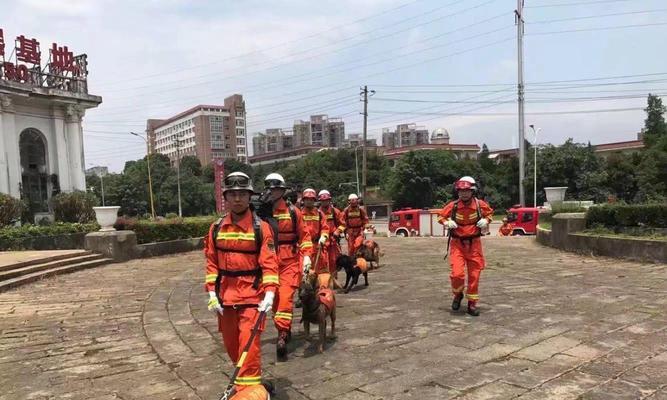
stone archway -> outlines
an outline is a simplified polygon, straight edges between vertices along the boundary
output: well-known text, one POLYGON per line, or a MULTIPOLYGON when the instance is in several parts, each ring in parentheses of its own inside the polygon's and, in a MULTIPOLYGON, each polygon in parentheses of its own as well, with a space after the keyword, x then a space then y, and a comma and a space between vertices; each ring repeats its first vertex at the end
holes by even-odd
POLYGON ((32 128, 28 128, 21 132, 19 139, 20 162, 21 168, 21 197, 28 205, 31 214, 48 211, 49 187, 48 175, 47 152, 47 142, 45 137, 39 130, 32 128))

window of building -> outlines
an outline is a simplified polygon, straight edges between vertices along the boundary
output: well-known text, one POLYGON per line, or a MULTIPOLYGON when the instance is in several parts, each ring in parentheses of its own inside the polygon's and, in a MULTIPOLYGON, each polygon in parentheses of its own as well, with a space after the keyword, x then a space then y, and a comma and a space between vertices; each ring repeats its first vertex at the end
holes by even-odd
POLYGON ((244 122, 243 119, 237 119, 236 122, 236 126, 244 126, 244 122))

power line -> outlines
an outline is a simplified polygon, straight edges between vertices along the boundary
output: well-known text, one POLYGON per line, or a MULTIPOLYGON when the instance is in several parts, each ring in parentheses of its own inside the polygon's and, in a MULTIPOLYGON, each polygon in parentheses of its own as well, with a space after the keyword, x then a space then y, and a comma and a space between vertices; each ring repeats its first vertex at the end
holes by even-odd
POLYGON ((584 32, 597 31, 611 30, 633 28, 643 27, 662 26, 667 25, 667 22, 662 22, 658 23, 636 24, 630 25, 626 25, 603 27, 565 30, 545 32, 529 33, 525 34, 528 36, 535 36, 556 34, 584 32))
MULTIPOLYGON (((342 28, 386 14, 406 7, 412 4, 422 1, 423 0, 415 0, 381 12, 340 25, 335 26, 325 30, 299 39, 288 41, 269 47, 252 51, 223 59, 223 60, 210 63, 202 64, 162 73, 126 79, 124 81, 132 81, 181 72, 187 71, 204 67, 245 57, 282 47, 286 45, 297 43, 301 41, 320 36, 329 32, 338 30, 342 28)), ((118 82, 102 82, 102 85, 109 84, 115 84, 118 82)))
MULTIPOLYGON (((635 107, 633 108, 623 108, 605 109, 583 110, 557 111, 553 111, 527 112, 526 115, 553 115, 576 114, 601 113, 633 111, 645 109, 642 107, 635 107)), ((471 113, 467 112, 463 113, 448 114, 444 113, 417 113, 383 110, 378 110, 373 113, 394 114, 407 114, 451 116, 455 115, 462 116, 514 116, 517 114, 512 112, 498 113, 471 113)))
POLYGON ((545 24, 562 22, 571 21, 602 18, 606 17, 621 16, 652 13, 663 12, 667 11, 667 9, 656 9, 652 10, 647 10, 627 12, 616 13, 606 14, 601 14, 586 16, 574 17, 557 19, 545 20, 540 20, 529 22, 525 23, 531 25, 534 24, 545 24))
POLYGON ((525 6, 525 8, 550 8, 554 7, 577 6, 588 5, 603 4, 625 2, 632 1, 630 0, 597 0, 595 1, 587 1, 566 3, 554 4, 539 5, 525 6))
MULTIPOLYGON (((514 103, 514 101, 471 101, 449 100, 435 100, 413 99, 383 98, 377 98, 373 101, 399 102, 406 103, 428 103, 451 104, 507 104, 514 103)), ((570 102, 587 101, 602 101, 626 99, 644 98, 644 95, 620 95, 616 96, 583 97, 557 98, 537 98, 529 100, 532 102, 561 102, 566 101, 570 102)))

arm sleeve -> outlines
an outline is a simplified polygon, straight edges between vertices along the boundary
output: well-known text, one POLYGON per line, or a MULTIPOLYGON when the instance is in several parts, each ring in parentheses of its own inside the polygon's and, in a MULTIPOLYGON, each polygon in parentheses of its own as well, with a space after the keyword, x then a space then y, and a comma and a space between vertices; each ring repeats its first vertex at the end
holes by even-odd
POLYGON ((218 265, 217 252, 215 246, 215 240, 210 240, 216 224, 214 222, 211 226, 205 239, 204 252, 206 265, 205 268, 205 291, 215 291, 215 282, 218 272, 218 265))
POLYGON ((345 214, 344 212, 335 208, 334 209, 335 221, 339 224, 337 228, 340 232, 340 233, 344 233, 346 225, 346 222, 344 218, 345 214))
POLYGON ((327 222, 326 217, 323 212, 319 211, 320 223, 320 235, 323 236, 328 239, 330 235, 331 234, 329 225, 327 222))
POLYGON ((449 219, 451 216, 452 211, 454 202, 449 202, 443 209, 438 212, 438 223, 443 224, 445 220, 449 219))
POLYGON ((295 213, 297 218, 297 227, 298 241, 299 251, 302 256, 312 256, 313 246, 312 239, 310 233, 303 222, 303 215, 299 209, 295 209, 295 213))
POLYGON ((273 236, 273 232, 267 222, 261 222, 262 238, 262 243, 259 256, 259 261, 262 271, 262 287, 269 291, 275 291, 277 286, 279 286, 278 264, 278 260, 275 249, 275 245, 273 236))
POLYGON ((362 226, 364 227, 369 224, 369 220, 368 215, 365 209, 361 208, 360 209, 362 220, 362 226))
POLYGON ((492 222, 493 218, 493 210, 485 201, 479 200, 481 212, 483 217, 487 219, 489 223, 492 222))

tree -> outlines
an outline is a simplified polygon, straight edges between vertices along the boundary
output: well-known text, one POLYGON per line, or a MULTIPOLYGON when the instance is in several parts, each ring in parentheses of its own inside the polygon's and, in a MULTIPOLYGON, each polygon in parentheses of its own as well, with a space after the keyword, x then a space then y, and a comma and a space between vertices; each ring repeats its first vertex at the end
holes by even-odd
POLYGON ((643 138, 646 148, 651 148, 662 138, 667 136, 667 124, 665 123, 664 114, 667 110, 667 109, 662 103, 662 99, 649 93, 647 102, 648 104, 645 110, 647 113, 647 117, 645 121, 645 127, 643 130, 643 138))
POLYGON ((637 183, 639 189, 635 200, 642 202, 665 202, 667 199, 667 136, 663 136, 650 148, 645 150, 637 172, 637 183))
POLYGON ((188 155, 181 158, 180 162, 181 164, 180 166, 181 172, 187 171, 191 172, 194 176, 201 176, 202 172, 202 168, 200 160, 195 156, 188 155))

